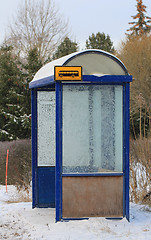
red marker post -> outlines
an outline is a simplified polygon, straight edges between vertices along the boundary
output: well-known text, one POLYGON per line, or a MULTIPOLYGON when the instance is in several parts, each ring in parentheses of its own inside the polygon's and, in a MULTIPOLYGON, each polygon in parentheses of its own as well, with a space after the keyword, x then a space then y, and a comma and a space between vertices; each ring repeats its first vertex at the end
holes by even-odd
POLYGON ((6 178, 5 179, 6 191, 7 193, 7 177, 8 163, 8 158, 9 150, 7 148, 7 152, 6 163, 6 178))

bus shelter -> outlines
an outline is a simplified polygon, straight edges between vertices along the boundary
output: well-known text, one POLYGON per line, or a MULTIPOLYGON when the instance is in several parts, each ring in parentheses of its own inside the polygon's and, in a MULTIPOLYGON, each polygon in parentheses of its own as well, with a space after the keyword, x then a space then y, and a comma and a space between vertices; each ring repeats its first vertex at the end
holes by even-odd
POLYGON ((118 58, 104 51, 92 49, 74 53, 48 63, 39 70, 30 83, 32 108, 32 182, 33 190, 32 207, 56 207, 56 222, 65 219, 80 219, 98 216, 112 218, 121 218, 126 217, 129 221, 129 86, 132 79, 124 65, 118 58))

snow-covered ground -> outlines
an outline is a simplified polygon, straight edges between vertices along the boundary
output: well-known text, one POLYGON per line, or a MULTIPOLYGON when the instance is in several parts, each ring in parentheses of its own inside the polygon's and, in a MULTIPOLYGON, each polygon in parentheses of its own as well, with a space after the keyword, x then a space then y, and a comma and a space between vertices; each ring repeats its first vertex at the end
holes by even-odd
POLYGON ((5 239, 10 240, 15 240, 19 239, 24 240, 31 240, 29 239, 38 240, 60 240, 118 240, 126 240, 124 239, 133 240, 151 240, 151 208, 141 205, 132 204, 130 209, 131 213, 131 220, 129 224, 126 219, 118 220, 109 220, 102 218, 91 218, 87 220, 63 222, 55 223, 55 209, 41 209, 31 209, 31 202, 19 202, 22 197, 16 190, 15 186, 8 186, 8 192, 6 193, 5 186, 0 186, 0 240, 5 239))

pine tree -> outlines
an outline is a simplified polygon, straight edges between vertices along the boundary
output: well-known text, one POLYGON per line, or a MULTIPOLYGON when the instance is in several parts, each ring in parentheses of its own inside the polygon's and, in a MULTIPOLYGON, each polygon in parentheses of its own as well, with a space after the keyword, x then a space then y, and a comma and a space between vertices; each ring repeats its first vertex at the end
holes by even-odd
POLYGON ((151 18, 145 15, 146 11, 146 7, 143 3, 142 0, 136 0, 137 4, 136 6, 137 8, 137 14, 134 16, 132 16, 133 19, 138 21, 130 22, 128 23, 133 25, 130 29, 126 30, 129 32, 129 31, 131 32, 130 35, 138 35, 140 36, 145 34, 149 32, 150 32, 151 28, 151 26, 148 24, 151 23, 151 18))
POLYGON ((53 59, 57 59, 64 56, 77 51, 78 49, 78 44, 76 42, 72 41, 67 37, 63 40, 63 41, 58 47, 56 52, 55 53, 53 57, 53 59))
POLYGON ((29 138, 31 134, 31 104, 30 95, 29 82, 32 80, 34 75, 42 65, 39 57, 37 48, 31 49, 29 52, 27 58, 25 55, 24 59, 19 59, 19 57, 15 55, 11 46, 3 46, 0 50, 0 141, 28 138, 29 138))
POLYGON ((110 36, 107 34, 106 36, 105 33, 101 33, 99 32, 95 35, 93 32, 92 35, 88 37, 90 38, 87 40, 86 41, 86 49, 99 49, 112 53, 114 52, 113 42, 111 40, 110 36))
POLYGON ((23 87, 22 96, 23 94, 22 111, 22 117, 21 115, 22 122, 22 126, 24 130, 23 132, 23 136, 19 136, 19 138, 29 138, 31 134, 31 96, 29 86, 29 82, 32 81, 33 78, 36 73, 42 66, 42 61, 38 51, 38 49, 37 47, 33 47, 35 48, 29 50, 28 54, 24 58, 26 59, 21 59, 20 64, 22 68, 22 74, 21 83, 23 87), (25 64, 24 62, 25 60, 25 64))
POLYGON ((28 81, 31 81, 36 73, 42 66, 42 61, 40 57, 39 52, 37 47, 32 48, 34 49, 30 49, 30 51, 28 53, 27 58, 26 65, 24 65, 24 66, 28 73, 28 81))
POLYGON ((26 58, 25 64, 21 63, 23 71, 22 76, 22 80, 24 88, 23 94, 24 96, 24 110, 28 116, 31 112, 31 100, 30 95, 29 82, 32 81, 33 78, 36 73, 42 66, 42 62, 38 52, 38 48, 36 47, 34 47, 34 48, 30 50, 26 58))
POLYGON ((22 123, 20 116, 22 116, 22 108, 21 103, 23 100, 22 90, 22 86, 20 81, 21 77, 21 73, 17 58, 13 52, 13 48, 10 46, 3 46, 0 50, 0 139, 1 141, 6 140, 10 140, 17 139, 21 131, 21 127, 22 123))

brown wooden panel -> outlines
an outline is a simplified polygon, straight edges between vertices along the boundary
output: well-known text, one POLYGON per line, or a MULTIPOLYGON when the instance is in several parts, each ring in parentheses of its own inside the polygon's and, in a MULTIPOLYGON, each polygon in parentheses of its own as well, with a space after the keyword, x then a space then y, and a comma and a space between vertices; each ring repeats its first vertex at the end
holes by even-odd
POLYGON ((63 217, 66 218, 93 217, 91 216, 114 217, 123 217, 123 176, 101 176, 93 177, 91 176, 83 177, 62 177, 62 190, 63 212, 63 217))

